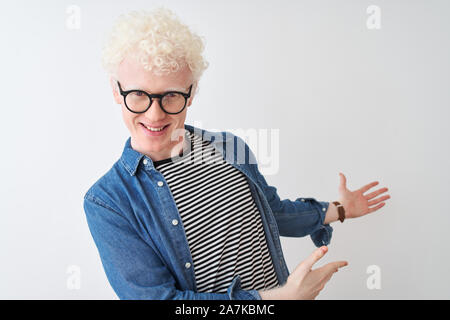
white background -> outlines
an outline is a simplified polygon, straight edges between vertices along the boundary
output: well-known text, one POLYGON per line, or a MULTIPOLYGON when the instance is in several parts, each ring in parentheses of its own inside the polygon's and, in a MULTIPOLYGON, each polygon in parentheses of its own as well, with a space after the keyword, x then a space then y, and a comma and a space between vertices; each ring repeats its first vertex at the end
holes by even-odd
MULTIPOLYGON (((387 185, 391 198, 381 210, 363 218, 333 223, 334 231, 328 253, 317 265, 344 258, 350 264, 333 276, 317 299, 450 299, 450 290, 448 229, 450 224, 448 197, 450 189, 449 165, 450 47, 449 1, 274 1, 114 1, 10 1, 3 3, 0 18, 1 57, 0 61, 1 115, 0 131, 1 145, 0 299, 117 299, 106 278, 95 246, 88 229, 82 205, 85 191, 119 159, 128 135, 100 62, 101 46, 115 19, 122 13, 163 3, 206 40, 205 58, 211 63, 199 84, 199 92, 188 112, 187 123, 218 130, 255 129, 280 130, 279 172, 265 176, 268 182, 277 187, 281 198, 313 197, 322 201, 332 201, 338 198, 339 170, 346 175, 349 189, 353 190, 375 180, 381 181, 373 190, 387 185), (81 28, 75 31, 66 27, 68 5, 77 5, 81 10, 81 28), (366 25, 370 4, 381 8, 381 30, 369 30, 366 25), (367 267, 378 265, 381 271, 381 289, 369 290, 367 267), (68 267, 75 265, 81 272, 79 289, 70 289, 68 267)), ((310 238, 283 238, 281 242, 290 272, 315 248, 310 238)))

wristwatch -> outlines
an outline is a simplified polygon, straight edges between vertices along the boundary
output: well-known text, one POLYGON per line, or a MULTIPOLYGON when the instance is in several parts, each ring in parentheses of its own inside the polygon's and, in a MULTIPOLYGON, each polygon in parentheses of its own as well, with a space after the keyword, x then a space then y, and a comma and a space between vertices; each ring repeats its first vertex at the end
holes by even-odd
POLYGON ((339 217, 339 221, 341 221, 341 224, 345 219, 345 210, 343 206, 340 202, 336 201, 331 202, 336 205, 338 210, 339 217))

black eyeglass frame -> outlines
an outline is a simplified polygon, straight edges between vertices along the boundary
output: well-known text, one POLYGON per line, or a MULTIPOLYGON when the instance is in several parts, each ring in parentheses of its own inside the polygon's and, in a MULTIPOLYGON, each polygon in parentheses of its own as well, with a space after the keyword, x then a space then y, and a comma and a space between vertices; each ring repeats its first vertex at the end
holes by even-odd
POLYGON ((188 93, 181 92, 177 91, 169 91, 165 92, 162 94, 150 94, 145 91, 141 90, 133 90, 123 91, 119 82, 118 80, 117 82, 120 91, 120 93, 123 97, 126 108, 131 112, 136 113, 145 113, 151 106, 153 102, 153 98, 158 98, 159 100, 159 105, 164 112, 168 114, 176 114, 180 113, 185 109, 187 102, 187 101, 191 94, 191 91, 193 84, 190 85, 188 93), (139 111, 134 111, 129 108, 126 102, 126 96, 132 92, 140 92, 144 94, 148 97, 150 102, 149 103, 148 107, 143 111, 137 112, 139 111), (183 107, 182 107, 180 111, 176 112, 169 112, 165 110, 161 102, 163 97, 168 94, 170 94, 171 93, 176 93, 180 94, 185 98, 185 102, 183 107))

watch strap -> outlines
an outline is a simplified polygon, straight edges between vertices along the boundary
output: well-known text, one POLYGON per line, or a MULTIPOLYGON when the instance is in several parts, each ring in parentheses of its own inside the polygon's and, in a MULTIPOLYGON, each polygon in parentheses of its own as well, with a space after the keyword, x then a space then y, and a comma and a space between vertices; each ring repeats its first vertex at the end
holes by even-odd
POLYGON ((332 203, 337 206, 339 218, 339 222, 340 220, 342 224, 345 219, 345 210, 343 206, 340 202, 336 201, 333 201, 332 203))

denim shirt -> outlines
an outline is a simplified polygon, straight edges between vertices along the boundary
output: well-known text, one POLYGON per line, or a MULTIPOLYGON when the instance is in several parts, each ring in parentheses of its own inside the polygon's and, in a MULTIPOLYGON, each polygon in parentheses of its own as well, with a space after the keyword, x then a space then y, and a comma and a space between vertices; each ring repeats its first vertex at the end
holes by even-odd
MULTIPOLYGON (((99 253, 104 270, 110 284, 120 299, 147 299, 158 300, 167 299, 244 300, 257 300, 261 298, 257 290, 242 290, 240 275, 236 274, 227 289, 227 293, 197 292, 192 259, 181 218, 170 190, 162 174, 155 169, 151 158, 132 149, 130 136, 126 142, 121 156, 108 171, 91 186, 85 195, 83 204, 89 229, 99 253)), ((268 185, 264 177, 259 171, 255 156, 243 139, 227 131, 219 132, 209 131, 185 124, 185 129, 200 135, 222 154, 224 159, 247 177, 250 189, 260 213, 269 251, 271 255, 279 284, 283 285, 286 281, 289 273, 283 254, 279 237, 301 237, 309 235, 316 247, 329 244, 333 228, 328 224, 323 224, 329 203, 305 197, 292 201, 288 199, 280 200, 276 187, 268 185)))

